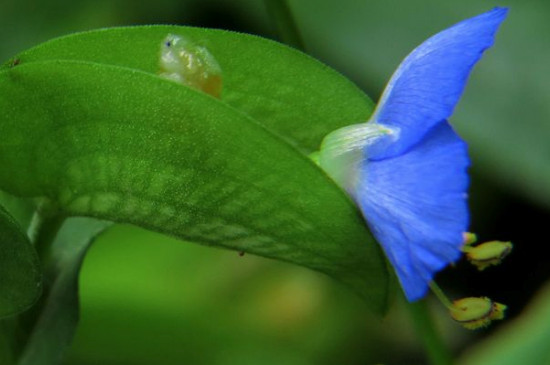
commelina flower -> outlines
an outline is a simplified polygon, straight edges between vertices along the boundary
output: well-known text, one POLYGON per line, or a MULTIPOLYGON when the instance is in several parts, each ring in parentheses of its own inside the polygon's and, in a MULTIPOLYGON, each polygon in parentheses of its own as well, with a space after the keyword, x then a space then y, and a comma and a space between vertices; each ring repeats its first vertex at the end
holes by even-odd
POLYGON ((322 168, 353 197, 362 212, 373 234, 382 247, 394 268, 408 301, 414 301, 424 297, 435 273, 459 258, 469 222, 467 195, 469 180, 467 173, 469 162, 466 143, 455 133, 447 121, 462 93, 471 70, 486 49, 493 44, 496 31, 507 14, 507 8, 495 8, 490 11, 463 21, 431 37, 410 53, 400 65, 389 81, 369 122, 342 128, 328 135, 321 146, 319 161, 322 168))

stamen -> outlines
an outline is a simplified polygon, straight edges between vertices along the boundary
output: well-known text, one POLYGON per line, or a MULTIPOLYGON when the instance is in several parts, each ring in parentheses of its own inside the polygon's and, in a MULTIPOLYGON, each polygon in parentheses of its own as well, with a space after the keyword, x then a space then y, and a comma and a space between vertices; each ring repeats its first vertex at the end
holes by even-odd
POLYGON ((504 313, 507 307, 503 304, 495 302, 486 297, 469 297, 456 300, 451 302, 436 283, 432 281, 430 285, 431 290, 441 302, 449 311, 451 318, 466 328, 473 330, 488 326, 494 320, 500 320, 504 318, 504 313))
POLYGON ((473 330, 488 326, 493 320, 500 320, 504 318, 504 312, 507 307, 503 304, 495 302, 486 297, 470 297, 453 301, 453 308, 450 312, 451 317, 465 328, 473 330))
POLYGON ((429 285, 432 291, 444 306, 448 308, 448 309, 452 311, 453 305, 446 295, 443 292, 439 286, 433 281, 431 281, 429 285))
POLYGON ((462 248, 462 250, 466 255, 467 259, 481 271, 490 266, 499 264, 511 251, 513 247, 512 242, 492 241, 473 246, 470 240, 465 239, 465 244, 462 248))

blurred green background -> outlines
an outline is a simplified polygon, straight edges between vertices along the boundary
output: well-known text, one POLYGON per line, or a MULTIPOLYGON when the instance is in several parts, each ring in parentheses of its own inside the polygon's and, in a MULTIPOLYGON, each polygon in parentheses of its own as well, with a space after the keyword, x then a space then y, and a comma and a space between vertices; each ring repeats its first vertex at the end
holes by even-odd
MULTIPOLYGON (((425 364, 422 349, 399 299, 383 321, 372 317, 358 298, 330 279, 305 269, 260 258, 183 243, 132 227, 118 226, 106 233, 92 248, 85 261, 81 279, 82 316, 80 328, 65 364, 139 365, 146 364, 425 364)), ((290 4, 308 52, 349 77, 376 101, 390 75, 405 55, 427 37, 463 19, 498 6, 511 6, 510 14, 499 33, 495 44, 476 69, 451 122, 469 143, 473 161, 471 190, 472 228, 483 240, 498 239, 514 241, 514 252, 501 266, 479 273, 463 262, 439 275, 438 281, 451 296, 485 295, 509 305, 509 316, 521 322, 528 304, 550 275, 545 252, 550 202, 550 2, 544 0, 488 1, 418 1, 290 0, 290 4)), ((106 0, 1 0, 0 5, 0 55, 2 59, 51 38, 77 31, 113 26, 162 23, 201 26, 235 30, 277 39, 277 32, 262 0, 158 0, 154 1, 106 0)), ((487 338, 506 330, 513 320, 479 332, 466 332, 450 321, 437 303, 432 303, 443 336, 457 355, 462 355, 487 338)))

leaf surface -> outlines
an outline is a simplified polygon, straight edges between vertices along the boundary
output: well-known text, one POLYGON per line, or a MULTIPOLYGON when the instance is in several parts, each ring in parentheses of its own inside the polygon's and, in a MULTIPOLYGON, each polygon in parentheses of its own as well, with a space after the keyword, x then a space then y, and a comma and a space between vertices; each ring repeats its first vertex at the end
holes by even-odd
POLYGON ((382 312, 386 304, 388 277, 385 262, 354 204, 316 165, 290 145, 265 129, 248 116, 210 96, 148 73, 124 67, 77 61, 44 61, 23 63, 0 73, 0 110, 4 110, 3 135, 0 144, 0 188, 19 196, 45 196, 53 200, 69 215, 83 215, 133 224, 195 242, 229 248, 296 263, 325 273, 349 285, 365 298, 372 309, 382 312))
POLYGON ((48 60, 78 60, 122 66, 155 74, 159 73, 159 60, 161 43, 168 34, 177 34, 207 48, 221 66, 223 82, 222 100, 249 115, 270 130, 307 154, 317 150, 324 136, 337 128, 367 120, 375 104, 350 81, 333 70, 307 55, 284 45, 260 37, 221 30, 189 27, 156 25, 150 26, 111 28, 74 34, 49 41, 20 54, 4 64, 7 69, 16 59, 19 64, 48 60))

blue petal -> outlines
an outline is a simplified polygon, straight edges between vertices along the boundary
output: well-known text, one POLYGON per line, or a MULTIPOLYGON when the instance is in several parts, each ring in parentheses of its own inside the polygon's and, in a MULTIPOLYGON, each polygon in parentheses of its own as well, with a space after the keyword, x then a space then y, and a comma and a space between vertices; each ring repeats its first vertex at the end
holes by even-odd
POLYGON ((468 227, 469 219, 467 201, 468 176, 466 171, 469 163, 466 144, 459 138, 445 120, 435 126, 420 142, 405 154, 389 159, 363 162, 360 168, 360 176, 354 196, 369 225, 372 232, 383 248, 395 269, 408 300, 413 301, 423 297, 435 273, 459 258, 464 233, 468 227))
POLYGON ((433 36, 418 47, 403 61, 390 80, 380 100, 377 108, 371 120, 383 125, 396 128, 399 132, 399 139, 390 146, 369 151, 368 155, 370 159, 381 159, 397 155, 405 151, 420 140, 435 124, 449 118, 460 97, 472 67, 480 58, 483 52, 493 44, 495 33, 507 14, 507 8, 496 8, 488 12, 463 21, 433 36))

